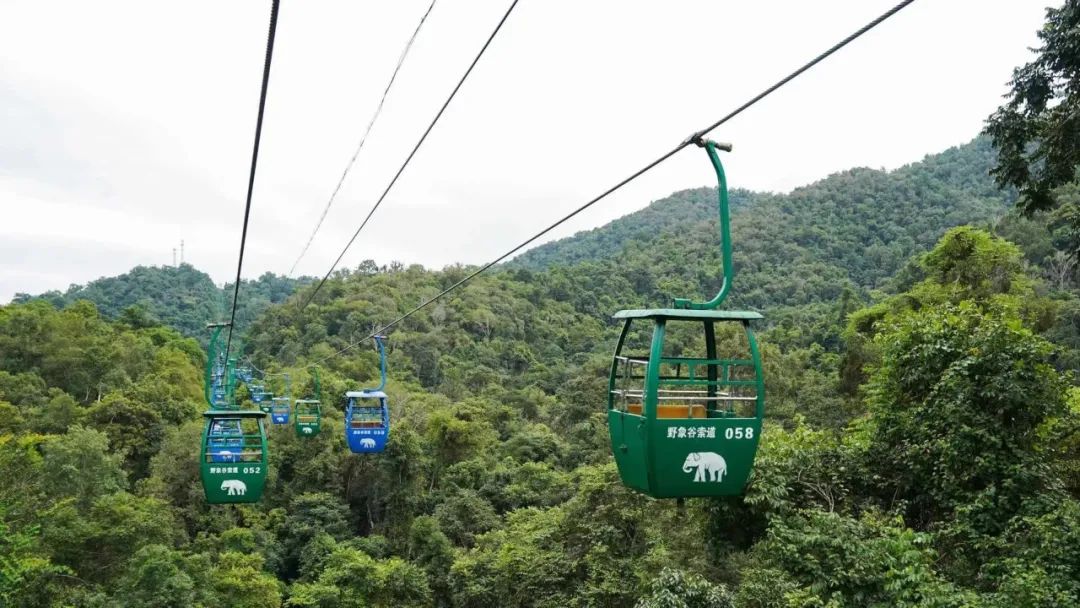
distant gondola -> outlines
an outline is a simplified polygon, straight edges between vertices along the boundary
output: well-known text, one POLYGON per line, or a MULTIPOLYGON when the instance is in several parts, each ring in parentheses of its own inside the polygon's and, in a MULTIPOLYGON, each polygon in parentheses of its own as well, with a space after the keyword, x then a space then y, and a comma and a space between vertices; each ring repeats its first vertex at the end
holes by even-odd
POLYGON ((303 438, 313 437, 319 434, 321 427, 321 391, 318 372, 317 368, 312 368, 314 391, 314 399, 295 399, 293 415, 296 435, 303 438))

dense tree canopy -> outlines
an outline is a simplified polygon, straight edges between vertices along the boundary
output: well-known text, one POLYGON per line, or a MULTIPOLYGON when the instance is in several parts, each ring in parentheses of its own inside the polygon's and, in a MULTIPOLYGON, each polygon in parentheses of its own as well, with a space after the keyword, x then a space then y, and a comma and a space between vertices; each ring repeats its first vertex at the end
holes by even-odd
MULTIPOLYGON (((374 458, 351 455, 342 444, 342 418, 331 397, 377 377, 376 352, 364 347, 327 362, 321 380, 329 406, 324 434, 305 440, 288 431, 271 433, 271 484, 261 504, 238 508, 209 507, 203 500, 197 469, 202 351, 170 329, 106 320, 86 302, 58 310, 41 301, 0 308, 0 397, 9 415, 0 438, 0 469, 13 483, 0 487, 0 598, 14 606, 597 606, 654 607, 1062 605, 1078 598, 1073 541, 1080 533, 1077 491, 1080 409, 1041 332, 1056 328, 1031 310, 1055 310, 1035 268, 1024 266, 1024 250, 981 230, 954 228, 916 264, 920 279, 864 309, 841 302, 832 323, 850 325, 832 355, 817 344, 806 348, 780 325, 765 334, 772 415, 745 498, 678 503, 648 499, 623 488, 610 461, 602 409, 607 352, 617 328, 576 300, 592 284, 589 271, 511 271, 488 276, 393 333, 390 356, 394 432, 387 452, 374 458), (840 371, 856 334, 862 338, 864 391, 842 396, 840 371)), ((253 326, 248 355, 293 374, 297 396, 314 390, 307 366, 459 276, 461 271, 392 267, 339 275, 327 287, 331 295, 297 317, 297 307, 272 308, 253 326)))
MULTIPOLYGON (((187 264, 177 266, 137 267, 124 275, 99 279, 84 285, 72 285, 65 292, 53 291, 37 296, 17 294, 13 300, 18 303, 38 299, 47 301, 60 308, 81 300, 92 302, 103 315, 111 319, 118 319, 128 326, 138 328, 162 324, 175 328, 183 334, 203 341, 206 336, 205 327, 208 322, 223 319, 232 303, 233 285, 215 286, 210 276, 187 264)), ((297 287, 310 281, 307 277, 296 279, 265 273, 255 281, 245 280, 241 282, 242 295, 237 313, 237 328, 244 329, 268 306, 283 302, 297 287)))

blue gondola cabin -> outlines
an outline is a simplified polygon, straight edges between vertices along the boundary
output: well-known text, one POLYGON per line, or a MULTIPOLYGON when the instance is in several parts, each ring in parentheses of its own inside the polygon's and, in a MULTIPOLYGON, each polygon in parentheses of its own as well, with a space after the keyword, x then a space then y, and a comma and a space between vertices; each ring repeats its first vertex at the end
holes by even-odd
POLYGON ((378 389, 346 392, 346 438, 350 450, 355 453, 376 453, 384 451, 389 432, 389 414, 386 394, 378 389))

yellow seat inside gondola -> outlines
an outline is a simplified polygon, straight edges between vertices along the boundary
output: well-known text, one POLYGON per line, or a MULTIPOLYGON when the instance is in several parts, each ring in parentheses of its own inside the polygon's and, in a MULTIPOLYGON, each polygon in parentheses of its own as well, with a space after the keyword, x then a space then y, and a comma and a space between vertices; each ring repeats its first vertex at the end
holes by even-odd
MULTIPOLYGON (((664 419, 691 419, 698 418, 702 419, 707 418, 707 414, 706 407, 701 404, 659 404, 657 410, 657 418, 664 419)), ((636 415, 642 415, 643 407, 641 403, 631 403, 627 405, 627 412, 636 415)))

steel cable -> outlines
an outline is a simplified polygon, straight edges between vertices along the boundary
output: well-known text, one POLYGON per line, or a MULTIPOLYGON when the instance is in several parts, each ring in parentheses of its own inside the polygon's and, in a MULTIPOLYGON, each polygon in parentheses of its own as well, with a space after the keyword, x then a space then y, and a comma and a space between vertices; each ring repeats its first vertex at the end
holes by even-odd
POLYGON ((347 352, 377 335, 384 335, 386 331, 462 286, 481 274, 616 191, 635 179, 668 159, 687 146, 700 142, 703 137, 711 131, 727 122, 864 34, 911 4, 915 0, 904 0, 775 83, 706 128, 696 132, 680 144, 621 181, 500 256, 482 266, 454 284, 383 326, 361 340, 353 343, 331 355, 317 361, 316 365, 347 352))
POLYGON ((346 166, 320 216, 316 225, 299 255, 292 265, 287 276, 292 276, 300 262, 308 251, 314 239, 321 227, 331 207, 356 160, 364 146, 368 137, 382 110, 389 93, 414 42, 437 1, 433 0, 421 18, 412 35, 406 44, 401 54, 374 113, 369 122, 351 158, 346 166))
POLYGON ((374 205, 329 269, 306 300, 300 307, 301 312, 313 300, 371 218, 382 203, 443 114, 479 61, 520 0, 513 1, 461 78, 398 170, 374 205))
POLYGON ((234 329, 243 262, 252 201, 253 189, 255 178, 268 85, 279 10, 279 0, 272 0, 271 11, 261 88, 255 135, 247 191, 245 208, 232 306, 230 315, 229 330, 225 355, 228 362, 234 329))

